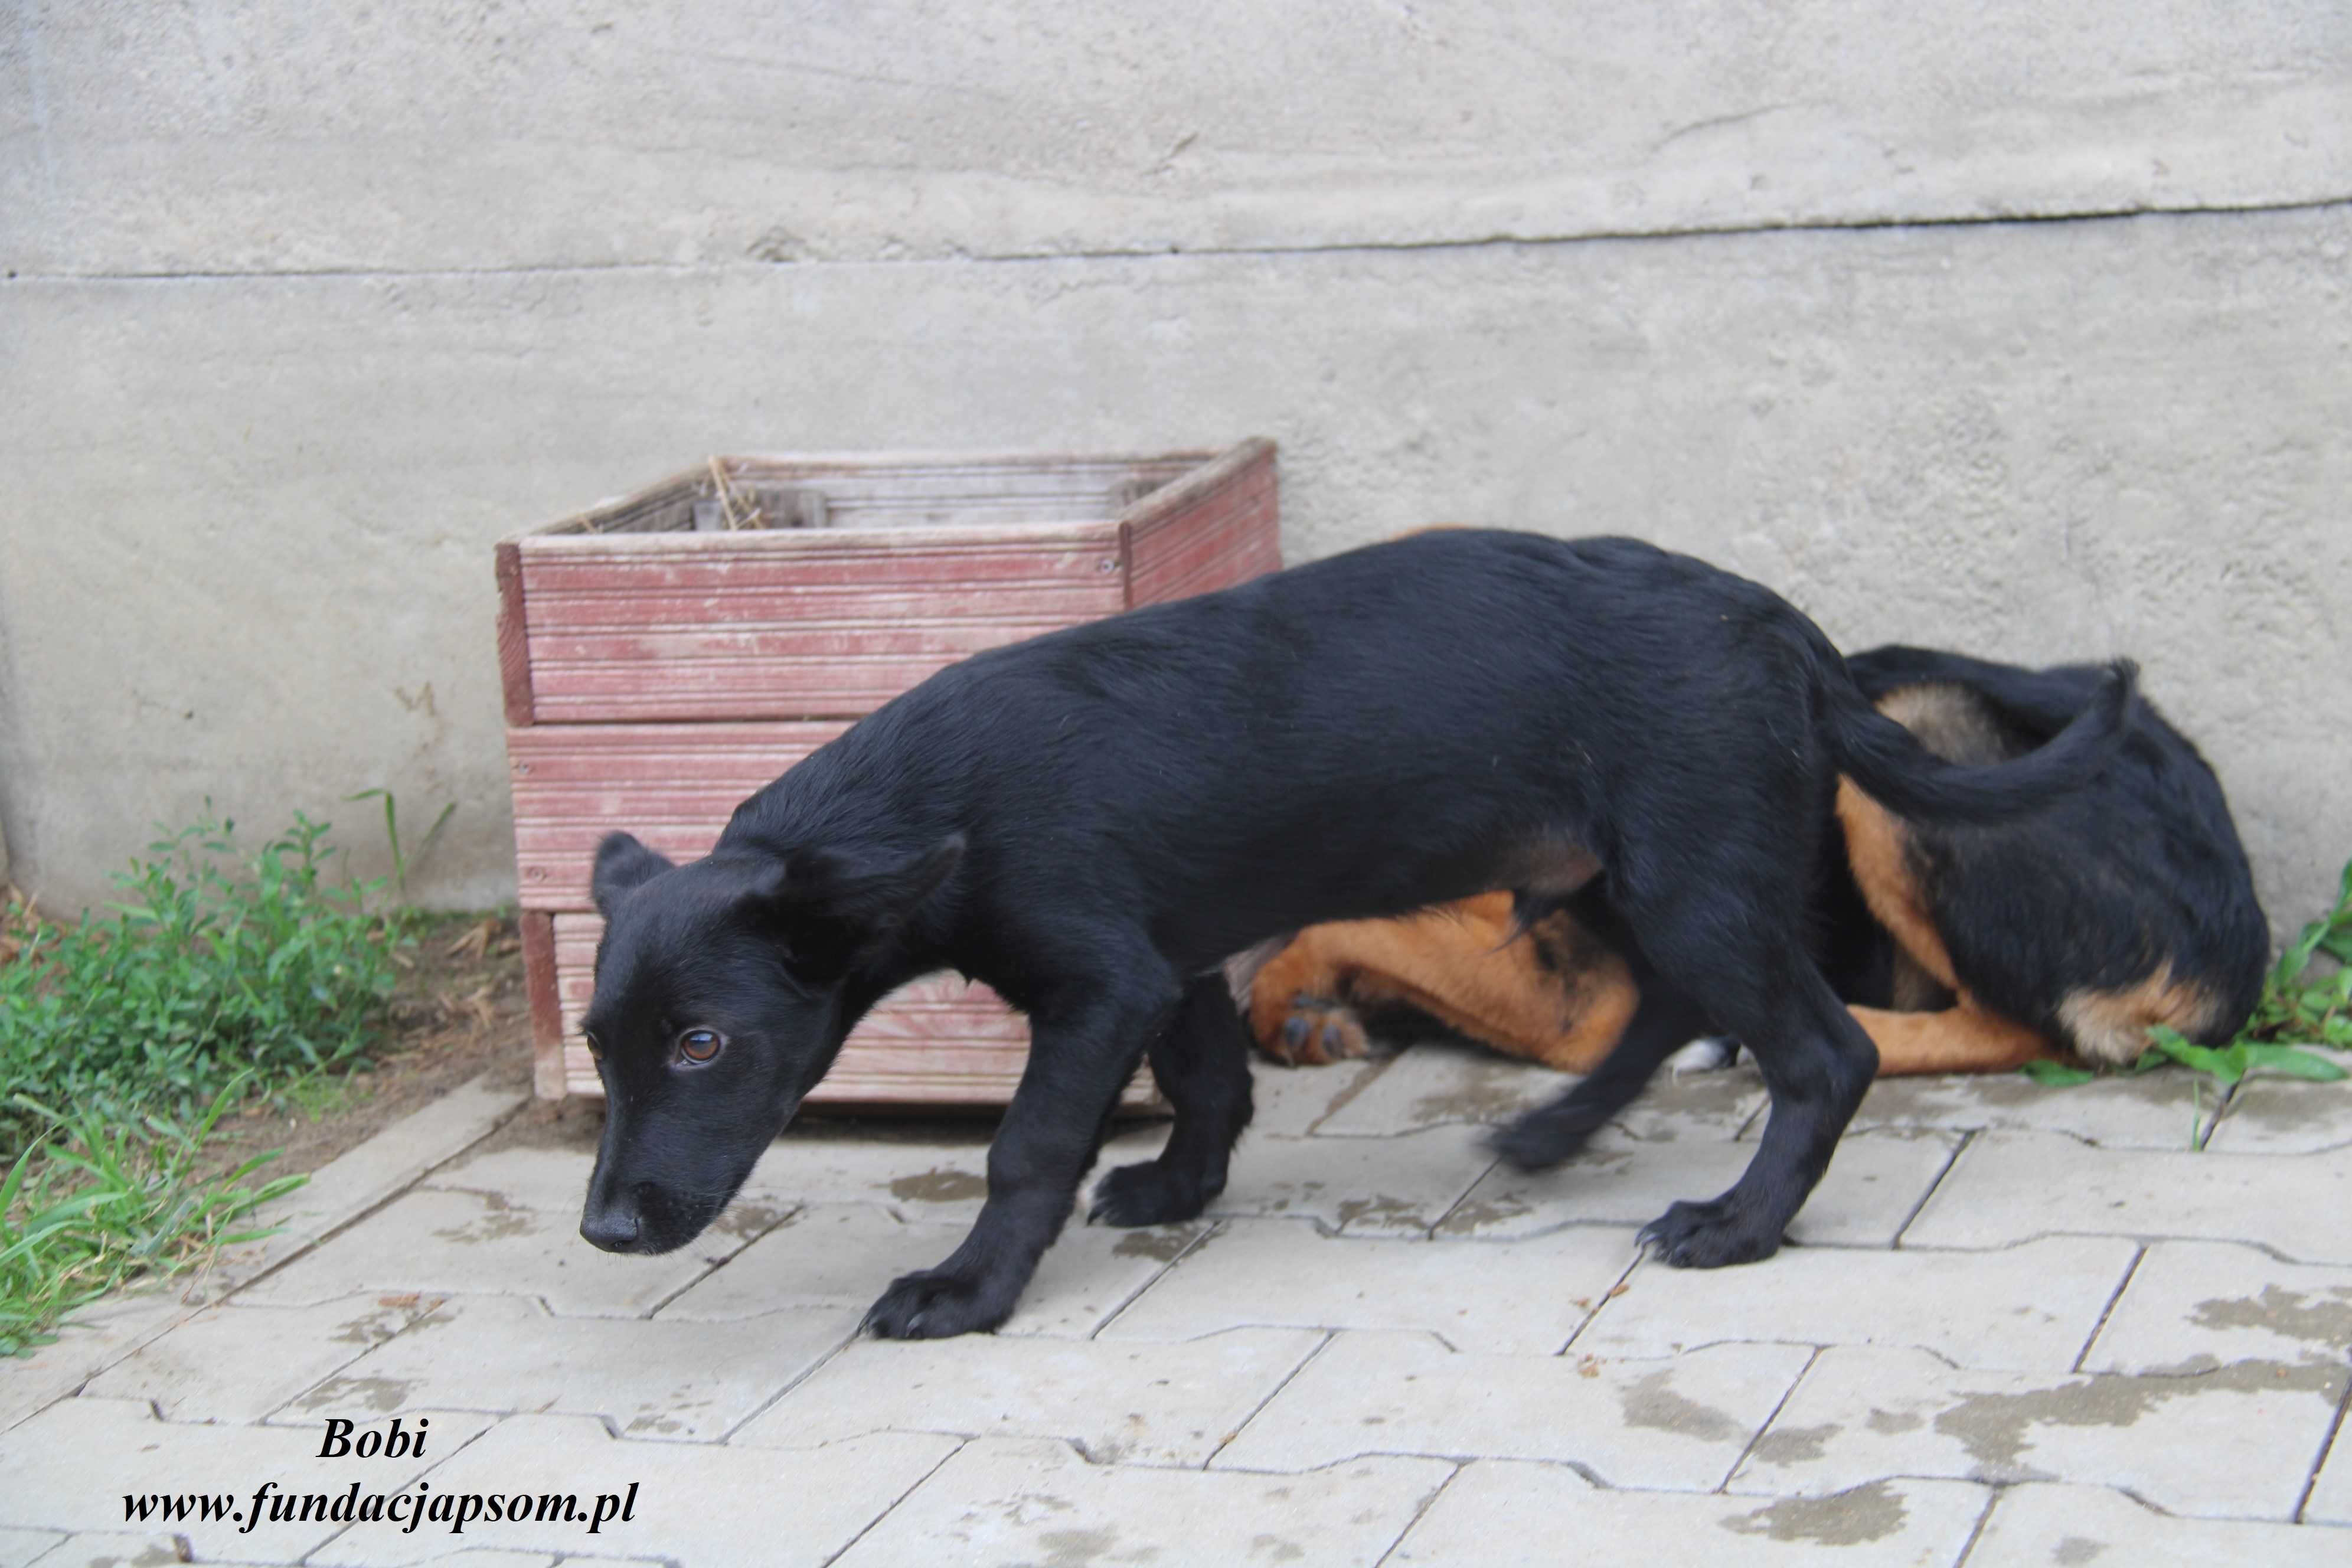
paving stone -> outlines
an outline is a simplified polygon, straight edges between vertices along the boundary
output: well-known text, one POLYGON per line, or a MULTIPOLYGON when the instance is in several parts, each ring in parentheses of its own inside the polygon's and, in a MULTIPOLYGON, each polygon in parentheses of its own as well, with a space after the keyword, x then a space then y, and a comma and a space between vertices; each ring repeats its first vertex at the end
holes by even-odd
POLYGON ((2148 1248, 2082 1364, 2086 1371, 2147 1373, 2201 1371, 2250 1360, 2338 1366, 2352 1358, 2352 1269, 2283 1263, 2256 1247, 2221 1243, 2159 1242, 2148 1248))
MULTIPOLYGON (((1211 1230, 1207 1223, 1135 1228, 1112 1227, 1072 1221, 1046 1253, 1010 1321, 997 1331, 1000 1334, 1079 1337, 1091 1335, 1168 1269, 1211 1230)), ((924 1268, 943 1258, 963 1237, 959 1230, 948 1246, 915 1266, 924 1268)), ((888 1281, 885 1279, 871 1293, 877 1296, 888 1281)))
POLYGON ((1170 1345, 979 1336, 936 1342, 859 1342, 832 1360, 733 1438, 734 1444, 805 1447, 881 1430, 1066 1439, 1094 1462, 1200 1466, 1325 1342, 1319 1331, 1252 1329, 1170 1345))
POLYGON ((2352 1264, 2352 1227, 2343 1222, 2352 1206, 2352 1149, 2291 1158, 2206 1152, 2155 1152, 2092 1148, 2070 1137, 1998 1132, 1979 1134, 1965 1148, 1903 1239, 1906 1247, 1986 1247, 2048 1235, 2091 1234, 2246 1241, 2264 1245, 2298 1262, 2352 1264))
POLYGON ((918 1126, 919 1137, 789 1131, 772 1145, 746 1182, 738 1202, 748 1198, 775 1205, 866 1203, 887 1205, 911 1221, 970 1226, 986 1197, 987 1127, 974 1124, 962 1128, 918 1126))
POLYGON ((2352 1527, 2352 1441, 2340 1427, 2311 1489, 2303 1515, 2304 1522, 2352 1527))
MULTIPOLYGON (((609 1521, 593 1537, 583 1523, 477 1520, 467 1526, 466 1538, 489 1547, 623 1557, 659 1556, 688 1568, 824 1564, 956 1447, 954 1439, 900 1433, 871 1436, 819 1448, 790 1451, 614 1439, 593 1417, 532 1415, 510 1417, 440 1466, 430 1478, 436 1493, 573 1493, 593 1512, 595 1497, 638 1489, 631 1520, 609 1521)), ((371 1568, 426 1561, 447 1542, 434 1542, 431 1524, 411 1536, 384 1522, 357 1525, 309 1559, 313 1564, 371 1568)))
POLYGON ((384 1342, 433 1307, 434 1298, 407 1294, 356 1296, 310 1307, 278 1308, 235 1303, 207 1307, 92 1381, 85 1392, 95 1397, 152 1400, 167 1420, 253 1423, 384 1342))
POLYGON ((1575 1461, 1610 1485, 1651 1489, 1710 1490, 1719 1486, 1811 1358, 1803 1346, 1722 1345, 1666 1361, 1597 1361, 1568 1356, 1460 1354, 1423 1332, 1342 1332, 1285 1385, 1214 1459, 1214 1467, 1268 1471, 1308 1469, 1377 1453, 1575 1461))
MULTIPOLYGON (((966 1234, 965 1226, 911 1224, 880 1205, 846 1204, 813 1206, 799 1213, 661 1310, 662 1320, 724 1321, 746 1318, 784 1308, 824 1307, 854 1310, 860 1317, 897 1276, 934 1266, 951 1254, 966 1234)), ((999 1332, 1081 1337, 1091 1332, 1160 1274, 1208 1228, 1202 1225, 1123 1229, 1073 1222, 1047 1251, 1012 1319, 999 1332)))
POLYGON ((212 1494, 233 1498, 236 1513, 227 1521, 184 1518, 172 1522, 167 1532, 186 1535, 198 1561, 286 1563, 296 1561, 343 1527, 331 1522, 263 1521, 247 1532, 240 1526, 258 1488, 272 1482, 280 1495, 344 1494, 355 1480, 366 1491, 395 1491, 483 1431, 488 1422, 460 1413, 431 1412, 425 1458, 319 1458, 320 1435, 316 1430, 248 1426, 177 1424, 157 1420, 143 1402, 75 1397, 54 1405, 0 1437, 0 1525, 68 1531, 122 1531, 125 1493, 212 1494))
MULTIPOLYGON (((1534 1234, 1567 1224, 1599 1223, 1638 1226, 1655 1218, 1676 1200, 1708 1198, 1732 1185, 1755 1154, 1755 1144, 1716 1140, 1648 1141, 1605 1128, 1576 1159, 1552 1171, 1530 1173, 1497 1163, 1439 1226, 1440 1235, 1497 1237, 1534 1234)), ((1959 1134, 1937 1131, 1890 1131, 1843 1139, 1822 1184, 1811 1195, 1790 1232, 1800 1242, 1889 1247, 1951 1160, 1959 1134)))
POLYGON ((577 1212, 555 1214, 523 1207, 494 1194, 418 1189, 249 1288, 244 1300, 284 1305, 314 1303, 361 1293, 507 1294, 540 1297, 564 1315, 638 1316, 686 1287, 743 1244, 739 1237, 713 1229, 686 1249, 661 1257, 619 1256, 600 1252, 579 1237, 577 1212))
POLYGON ((1480 1049, 1445 1043, 1414 1044, 1316 1128, 1318 1135, 1384 1138, 1453 1123, 1483 1126, 1499 1122, 1548 1100, 1576 1080, 1575 1077, 1480 1049))
MULTIPOLYGON (((510 1206, 530 1210, 569 1224, 576 1231, 593 1159, 582 1152, 558 1147, 514 1147, 493 1152, 445 1166, 418 1184, 423 1190, 468 1193, 500 1199, 510 1206)), ((791 1215, 793 1205, 760 1194, 745 1193, 731 1202, 704 1235, 741 1243, 754 1239, 791 1215)), ((708 1250, 703 1238, 698 1238, 688 1250, 708 1250)))
POLYGON ((104 1299, 76 1313, 58 1329, 55 1342, 0 1365, 0 1432, 16 1426, 39 1410, 82 1389, 94 1376, 194 1314, 197 1308, 182 1300, 179 1289, 165 1287, 128 1291, 104 1299))
POLYGON ((551 1215, 578 1214, 583 1204, 587 1184, 593 1168, 593 1149, 525 1144, 467 1155, 435 1170, 417 1184, 426 1189, 497 1194, 517 1205, 551 1215))
MULTIPOLYGON (((148 1534, 121 1531, 90 1531, 62 1538, 50 1534, 44 1539, 58 1543, 48 1554, 38 1559, 39 1568, 171 1568, 184 1561, 170 1533, 148 1534)), ((202 1560, 208 1564, 223 1563, 224 1559, 210 1557, 202 1560)), ((255 1559, 236 1559, 232 1564, 256 1563, 255 1559)), ((12 1561, 0 1555, 0 1563, 12 1561)))
POLYGON ((1930 1350, 1959 1365, 2005 1370, 2062 1372, 2074 1365, 2138 1250, 2127 1240, 2064 1237, 1987 1254, 1788 1247, 1759 1265, 1720 1269, 1674 1269, 1646 1259, 1575 1342, 1575 1352, 1611 1357, 1661 1357, 1726 1341, 1901 1345, 1930 1350))
POLYGON ((57 1531, 0 1528, 0 1568, 25 1568, 41 1555, 64 1542, 68 1537, 57 1531))
POLYGON ((205 1284, 223 1294, 294 1256, 404 1190, 433 1167, 484 1138, 528 1100, 527 1089, 493 1087, 494 1072, 472 1079, 388 1126, 314 1172, 303 1185, 258 1211, 257 1223, 284 1227, 278 1235, 226 1254, 205 1284))
POLYGON ((1620 1279, 1634 1257, 1632 1231, 1583 1226, 1516 1242, 1372 1240, 1326 1237, 1306 1223, 1283 1220, 1230 1220, 1111 1321, 1100 1337, 1167 1341, 1252 1325, 1420 1330, 1436 1333, 1452 1346, 1467 1351, 1546 1354, 1559 1349, 1600 1298, 1620 1279))
POLYGON ((1733 1139, 1758 1124, 1769 1100, 1760 1075, 1749 1060, 1729 1068, 1675 1075, 1661 1070, 1640 1097, 1615 1119, 1614 1124, 1633 1137, 1654 1142, 1712 1142, 1733 1139))
POLYGON ((1258 1056, 1253 1056, 1253 1118, 1245 1136, 1303 1136, 1318 1130, 1337 1108, 1344 1108, 1404 1059, 1384 1053, 1320 1067, 1290 1068, 1258 1056))
POLYGON ((499 1413, 523 1411, 604 1415, 626 1436, 717 1441, 856 1333, 861 1313, 839 1308, 784 1310, 734 1323, 550 1317, 537 1303, 519 1297, 475 1297, 446 1301, 405 1332, 322 1381, 282 1411, 279 1420, 312 1424, 333 1415, 373 1420, 415 1408, 452 1408, 499 1413))
POLYGON ((1822 1495, 1891 1476, 1939 1476, 1990 1482, 2053 1480, 2120 1486, 2169 1512, 2210 1517, 2292 1518, 2314 1456, 2331 1427, 2349 1374, 2345 1368, 2243 1363, 2214 1372, 2185 1376, 2057 1375, 1958 1370, 1923 1352, 1840 1347, 1822 1352, 1728 1484, 1730 1491, 1822 1495))
POLYGON ((1955 1482, 1908 1479, 1871 1483, 1841 1497, 1780 1500, 1759 1505, 1754 1499, 1601 1489, 1564 1466, 1483 1459, 1465 1467, 1409 1531, 1387 1564, 1443 1564, 1446 1568, 1552 1568, 1563 1563, 1705 1563, 1709 1568, 1806 1568, 1827 1560, 1822 1549, 1832 1548, 1838 1568, 1927 1568, 1957 1563, 1986 1506, 1986 1489, 1955 1482))
MULTIPOLYGON (((2241 1154, 2295 1154, 2352 1147, 2352 1078, 2323 1083, 2258 1073, 2242 1081, 2228 1101, 2207 1142, 2208 1151, 2241 1154)), ((2350 1068, 2352 1065, 2341 1053, 2316 1050, 2350 1068)))
MULTIPOLYGON (((172 1568, 183 1561, 170 1535, 145 1536, 118 1532, 87 1532, 68 1538, 52 1554, 39 1560, 38 1568, 172 1568)), ((426 1560, 456 1568, 551 1568, 560 1561, 578 1564, 596 1561, 577 1556, 560 1560, 552 1554, 460 1548, 426 1560)), ((206 1556, 197 1560, 206 1564, 235 1568, 252 1560, 206 1556)))
POLYGON ((1446 1126, 1427 1131, 1383 1139, 1261 1138, 1247 1141, 1234 1155, 1228 1185, 1208 1210, 1213 1217, 1304 1217, 1350 1234, 1424 1235, 1497 1163, 1476 1130, 1446 1126))
POLYGON ((878 1204, 815 1205, 792 1213, 777 1226, 661 1309, 663 1319, 701 1321, 739 1320, 785 1309, 824 1308, 863 1310, 897 1273, 940 1260, 961 1233, 953 1226, 912 1226, 878 1204))
POLYGON ((840 1559, 839 1568, 897 1568, 900 1564, 1122 1563, 1376 1563, 1453 1469, 1445 1462, 1404 1458, 1375 1458, 1305 1475, 1269 1476, 1131 1466, 1091 1466, 1064 1443, 982 1438, 955 1455, 840 1559))
POLYGON ((2020 1073, 1937 1075, 1881 1079, 1873 1084, 1850 1127, 1850 1132, 1884 1128, 1930 1128, 1958 1131, 2036 1131, 2068 1135, 2108 1149, 2185 1150, 2194 1111, 2210 1123, 2217 1106, 2209 1086, 2200 1101, 2192 1099, 2193 1074, 2166 1069, 2127 1077, 2103 1077, 2092 1082, 2063 1089, 2046 1087, 2020 1073))
POLYGON ((2217 1564, 2262 1564, 2265 1568, 2341 1568, 2352 1548, 2341 1534, 2326 1529, 2271 1522, 2173 1518, 2109 1488, 2032 1482, 2002 1490, 1968 1561, 1969 1568, 2068 1568, 2096 1563, 2101 1568, 2211 1568, 2217 1564))
MULTIPOLYGON (((1486 1050, 1433 1041, 1407 1048, 1312 1129, 1318 1137, 1391 1137, 1444 1125, 1493 1126, 1552 1098, 1576 1081, 1575 1077, 1486 1050)), ((1617 1121, 1633 1135, 1661 1139, 1731 1138, 1764 1107, 1768 1098, 1759 1076, 1751 1065, 1717 1071, 1661 1074, 1617 1121)))
MULTIPOLYGON (((803 1204, 881 1204, 908 1219, 969 1226, 988 1194, 988 1144, 983 1138, 881 1138, 877 1135, 785 1135, 771 1144, 719 1223, 724 1226, 747 1208, 781 1216, 803 1204)), ((499 1194, 522 1206, 576 1215, 595 1163, 595 1152, 561 1147, 514 1147, 445 1166, 425 1185, 499 1194)), ((1165 1123, 1151 1132, 1155 1150, 1165 1123)))

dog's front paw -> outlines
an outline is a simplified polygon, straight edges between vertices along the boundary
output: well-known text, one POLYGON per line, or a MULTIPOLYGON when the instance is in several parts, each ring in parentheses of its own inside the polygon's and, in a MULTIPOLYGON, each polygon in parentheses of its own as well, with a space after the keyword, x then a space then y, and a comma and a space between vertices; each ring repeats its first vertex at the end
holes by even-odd
POLYGON ((983 1283, 937 1268, 906 1275, 894 1281, 868 1311, 862 1325, 865 1331, 884 1339, 935 1339, 994 1329, 1010 1315, 1011 1300, 997 1303, 983 1283))
POLYGON ((1360 1058, 1370 1052, 1370 1037, 1360 1016, 1351 1005, 1335 998, 1297 994, 1277 1028, 1261 1036, 1261 1046, 1270 1056, 1289 1065, 1326 1065, 1339 1060, 1360 1058))
POLYGON ((1190 1220, 1200 1215, 1214 1194, 1205 1190, 1197 1177, 1171 1169, 1156 1160, 1118 1167, 1106 1174, 1097 1185, 1087 1220, 1122 1227, 1146 1226, 1190 1220))
POLYGON ((1486 1145, 1518 1172, 1537 1173, 1553 1169, 1579 1153, 1603 1121, 1576 1107, 1554 1103, 1528 1110, 1488 1137, 1486 1145))
POLYGON ((1638 1244, 1654 1249, 1662 1261, 1677 1268, 1717 1268, 1760 1260, 1777 1252, 1783 1239, 1778 1226, 1759 1221, 1737 1205, 1719 1198, 1705 1202, 1677 1202, 1639 1233, 1638 1244))

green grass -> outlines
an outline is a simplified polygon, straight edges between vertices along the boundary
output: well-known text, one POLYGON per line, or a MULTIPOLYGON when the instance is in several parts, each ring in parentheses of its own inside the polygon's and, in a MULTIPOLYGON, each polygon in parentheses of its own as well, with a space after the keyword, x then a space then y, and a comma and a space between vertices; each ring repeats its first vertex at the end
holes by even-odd
MULTIPOLYGON (((252 1210, 306 1178, 256 1179, 276 1150, 221 1171, 206 1142, 226 1110, 254 1094, 307 1100, 341 1092, 328 1069, 355 1064, 383 1039, 383 1014, 410 922, 400 911, 370 909, 383 882, 354 880, 327 840, 328 826, 297 813, 292 826, 247 854, 236 842, 233 823, 208 818, 158 840, 115 879, 121 901, 61 926, 19 907, 0 930, 0 1354, 21 1354, 46 1342, 64 1316, 131 1279, 167 1276, 205 1265, 219 1247, 268 1234, 250 1228, 252 1210)), ((411 860, 400 854, 391 798, 383 795, 386 825, 402 883, 411 860)))
POLYGON ((255 1184, 253 1176, 276 1155, 274 1150, 219 1173, 203 1171, 205 1142, 219 1118, 246 1085, 236 1077, 188 1125, 152 1113, 131 1123, 95 1112, 59 1114, 26 1098, 17 1106, 46 1120, 45 1132, 19 1153, 0 1187, 0 1356, 21 1356, 52 1339, 61 1319, 135 1277, 166 1278, 207 1263, 218 1248, 262 1238, 275 1227, 254 1227, 247 1218, 257 1206, 308 1181, 299 1174, 255 1184))
POLYGON ((382 1004, 394 986, 397 923, 364 907, 378 886, 329 876, 328 826, 297 814, 293 826, 248 856, 239 855, 231 823, 205 820, 158 841, 115 880, 123 900, 68 927, 34 919, 20 936, 21 951, 0 968, 0 1159, 12 1159, 40 1131, 44 1120, 23 1107, 22 1098, 131 1122, 151 1111, 187 1119, 247 1070, 263 1085, 352 1060, 377 1040, 382 1004))
MULTIPOLYGON (((2352 1050, 2352 862, 2343 870, 2336 907, 2306 925, 2271 968, 2253 1014, 2232 1039, 2219 1047, 2201 1047, 2162 1025, 2149 1028, 2149 1048, 2122 1073, 2135 1074, 2173 1062, 2194 1070, 2191 1147, 2201 1147, 2202 1090, 2206 1079, 2213 1081, 2217 1099, 2252 1071, 2265 1070, 2309 1079, 2332 1080, 2347 1077, 2343 1066, 2305 1047, 2313 1045, 2352 1050)), ((2088 1068, 2051 1061, 2036 1061, 2022 1069, 2037 1081, 2054 1088, 2089 1082, 2099 1074, 2088 1068)))

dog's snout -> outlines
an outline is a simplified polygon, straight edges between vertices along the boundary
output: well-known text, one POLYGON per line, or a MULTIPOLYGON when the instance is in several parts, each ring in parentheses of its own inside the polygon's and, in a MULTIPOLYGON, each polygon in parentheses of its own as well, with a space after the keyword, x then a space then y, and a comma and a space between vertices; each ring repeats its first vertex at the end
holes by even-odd
POLYGON ((580 1229, 584 1239, 603 1250, 618 1252, 633 1250, 638 1242, 641 1226, 638 1214, 633 1206, 621 1204, 614 1204, 588 1209, 584 1214, 580 1229))

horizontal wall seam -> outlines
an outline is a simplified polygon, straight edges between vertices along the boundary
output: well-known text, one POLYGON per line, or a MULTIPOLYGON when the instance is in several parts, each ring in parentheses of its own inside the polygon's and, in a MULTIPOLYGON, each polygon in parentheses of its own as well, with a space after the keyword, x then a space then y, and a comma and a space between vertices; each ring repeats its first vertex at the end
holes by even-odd
POLYGON ((1360 240, 1254 247, 1175 246, 971 253, 859 258, 808 258, 775 262, 742 259, 688 262, 617 261, 524 264, 472 268, 329 267, 297 268, 205 270, 34 271, 8 268, 0 283, 237 281, 257 279, 487 278, 608 273, 691 274, 725 270, 764 271, 845 267, 884 268, 942 265, 1031 266, 1061 262, 1271 258, 1550 247, 1591 243, 1663 241, 1788 234, 2082 224, 2153 218, 2295 213, 2352 207, 2352 193, 2290 202, 2097 208, 2036 214, 1966 215, 1685 226, 1649 229, 1601 229, 1553 234, 1497 234, 1479 237, 1389 241, 1360 240))

